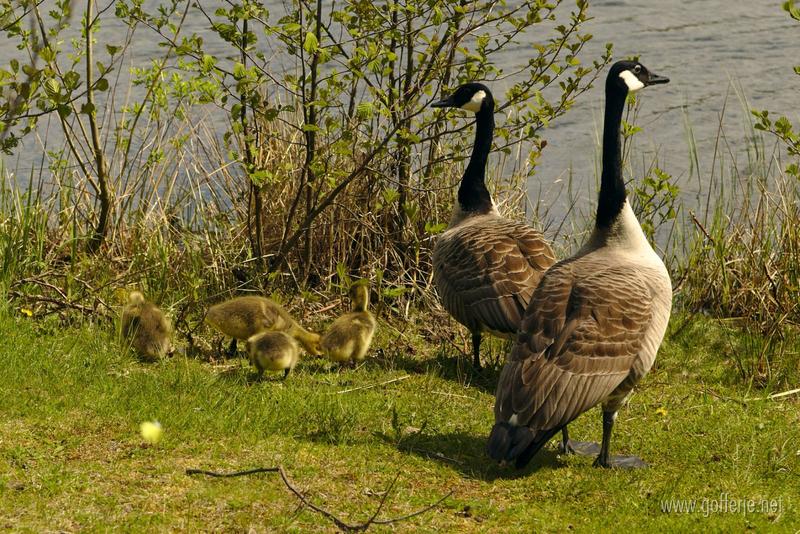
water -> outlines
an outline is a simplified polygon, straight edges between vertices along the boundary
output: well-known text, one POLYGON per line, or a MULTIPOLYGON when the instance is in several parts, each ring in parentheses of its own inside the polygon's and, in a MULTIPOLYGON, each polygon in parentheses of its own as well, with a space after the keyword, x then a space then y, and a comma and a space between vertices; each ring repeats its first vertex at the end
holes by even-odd
MULTIPOLYGON (((800 25, 780 9, 779 2, 731 2, 723 0, 706 0, 697 2, 632 0, 591 2, 590 13, 595 17, 583 28, 595 36, 586 50, 588 57, 599 54, 604 42, 613 42, 615 59, 637 54, 648 69, 671 78, 669 84, 645 89, 640 93, 642 108, 637 123, 645 129, 637 138, 633 161, 634 175, 641 175, 642 161, 649 163, 657 155, 661 166, 679 179, 684 199, 688 200, 705 185, 711 171, 712 159, 720 127, 720 116, 725 108, 722 129, 726 138, 718 144, 726 162, 738 161, 739 169, 745 160, 749 119, 733 85, 741 84, 748 106, 786 115, 797 124, 800 99, 800 77, 793 73, 792 66, 800 62, 800 25), (690 161, 685 122, 687 117, 693 130, 700 162, 699 176, 689 179, 690 161)), ((590 195, 594 195, 595 164, 603 118, 603 84, 599 83, 581 98, 573 109, 543 134, 549 143, 542 156, 539 169, 531 184, 531 190, 545 189, 571 172, 576 185, 589 183, 590 195)))
MULTIPOLYGON (((645 129, 637 138, 634 159, 634 173, 657 155, 662 168, 679 178, 684 196, 700 191, 709 174, 723 107, 728 99, 723 125, 726 138, 721 147, 727 161, 745 157, 748 118, 732 86, 732 82, 740 83, 751 107, 768 109, 798 122, 800 78, 792 72, 792 66, 800 60, 800 23, 793 21, 780 8, 778 2, 731 2, 727 0, 705 0, 688 4, 681 1, 615 0, 592 2, 589 12, 594 18, 582 28, 595 36, 583 52, 584 61, 600 55, 606 42, 614 42, 616 59, 637 53, 649 69, 671 78, 671 83, 644 90, 638 123, 645 129), (690 179, 690 161, 686 130, 686 116, 692 124, 700 158, 700 170, 690 179)), ((560 189, 570 172, 582 202, 591 203, 594 193, 599 132, 602 128, 603 92, 602 78, 594 88, 580 97, 574 108, 541 134, 548 142, 529 188, 535 196, 542 190, 545 197, 560 189)), ((163 53, 148 30, 140 28, 132 47, 132 54, 127 64, 141 65, 163 53)), ((23 175, 40 164, 41 150, 28 140, 29 146, 5 164, 23 175)), ((518 62, 526 61, 532 40, 545 38, 534 30, 524 37, 519 45, 497 59, 509 71, 518 62)), ((194 9, 186 19, 185 31, 202 33, 208 22, 194 9)), ((125 28, 113 25, 110 19, 101 30, 100 42, 120 40, 125 28)), ((12 57, 21 57, 10 41, 0 42, 0 55, 4 64, 12 57)), ((209 53, 230 54, 230 49, 208 37, 205 44, 209 53)), ((497 82, 491 86, 499 96, 507 86, 507 82, 497 82)), ((278 7, 281 2, 266 2, 278 7)))

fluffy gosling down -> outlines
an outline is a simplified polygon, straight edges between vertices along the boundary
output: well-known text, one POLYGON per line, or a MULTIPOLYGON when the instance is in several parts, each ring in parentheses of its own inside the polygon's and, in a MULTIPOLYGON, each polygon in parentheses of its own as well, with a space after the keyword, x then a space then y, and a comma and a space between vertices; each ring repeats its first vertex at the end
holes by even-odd
POLYGON ((326 357, 335 362, 341 363, 358 362, 363 361, 370 346, 376 327, 375 317, 368 311, 369 299, 369 286, 365 283, 355 283, 350 290, 350 296, 352 303, 352 311, 345 314, 334 321, 321 340, 321 348, 326 357))
POLYGON ((121 319, 121 332, 124 338, 130 341, 131 345, 142 359, 151 361, 162 357, 172 351, 171 340, 171 325, 161 310, 151 302, 146 301, 142 293, 134 290, 129 296, 128 300, 122 310, 121 319))
POLYGON ((299 360, 299 346, 297 341, 292 337, 284 332, 265 331, 251 336, 247 341, 247 348, 251 364, 256 367, 259 381, 261 379, 265 370, 276 371, 284 370, 284 378, 286 378, 299 360))
POLYGON ((267 298, 259 296, 242 296, 211 306, 207 312, 205 320, 210 325, 232 339, 228 352, 230 356, 235 354, 237 340, 247 340, 256 334, 267 331, 278 331, 283 332, 298 340, 305 350, 316 356, 321 354, 319 346, 320 336, 303 328, 278 304, 267 298))

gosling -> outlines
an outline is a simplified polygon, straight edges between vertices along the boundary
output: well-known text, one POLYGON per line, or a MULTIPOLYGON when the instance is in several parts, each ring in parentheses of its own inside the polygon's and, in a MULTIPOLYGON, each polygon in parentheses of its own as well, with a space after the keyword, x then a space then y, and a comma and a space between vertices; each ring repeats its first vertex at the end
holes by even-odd
POLYGON ((316 357, 322 353, 319 346, 320 336, 303 328, 278 304, 267 298, 259 296, 241 296, 212 306, 208 309, 205 320, 212 326, 227 336, 233 338, 227 352, 228 357, 235 355, 237 348, 237 340, 247 340, 256 334, 267 331, 284 332, 299 341, 305 350, 316 357))
POLYGON ((276 371, 284 370, 284 380, 299 360, 299 346, 297 341, 285 332, 265 331, 248 338, 246 344, 251 364, 256 367, 260 381, 265 370, 276 371))
POLYGON ((151 302, 146 301, 142 293, 138 291, 132 291, 128 297, 128 301, 122 310, 121 319, 121 332, 124 338, 130 340, 131 345, 144 361, 154 361, 172 352, 172 348, 170 339, 172 331, 171 325, 161 310, 151 302))
POLYGON ((367 283, 359 282, 350 287, 350 296, 353 310, 336 319, 321 339, 321 347, 323 352, 330 360, 343 364, 363 361, 370 346, 376 327, 376 321, 372 313, 368 311, 369 299, 369 288, 367 283))

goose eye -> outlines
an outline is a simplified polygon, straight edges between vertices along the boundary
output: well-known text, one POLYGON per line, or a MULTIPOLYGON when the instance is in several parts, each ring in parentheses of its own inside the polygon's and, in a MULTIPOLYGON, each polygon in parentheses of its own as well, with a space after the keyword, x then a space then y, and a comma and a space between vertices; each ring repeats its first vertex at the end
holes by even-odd
POLYGON ((636 65, 633 70, 634 73, 638 75, 639 74, 640 74, 642 69, 641 65, 636 65))

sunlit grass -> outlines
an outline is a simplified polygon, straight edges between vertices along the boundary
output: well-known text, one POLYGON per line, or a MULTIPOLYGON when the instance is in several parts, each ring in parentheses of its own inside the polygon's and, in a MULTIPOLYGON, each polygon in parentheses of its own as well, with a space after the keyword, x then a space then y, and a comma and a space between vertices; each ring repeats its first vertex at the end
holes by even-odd
MULTIPOLYGON (((740 385, 725 329, 708 319, 694 318, 664 344, 656 366, 619 416, 613 445, 615 451, 639 454, 651 464, 645 471, 606 471, 591 467, 591 459, 560 457, 549 447, 521 474, 491 464, 484 453, 485 438, 492 423, 493 388, 497 367, 477 378, 463 368, 451 344, 428 343, 417 329, 406 330, 404 339, 384 323, 375 347, 378 355, 356 370, 331 369, 319 360, 303 362, 285 383, 273 375, 258 383, 243 359, 213 364, 178 356, 154 365, 141 364, 121 348, 107 328, 89 323, 63 329, 7 309, 0 316, 0 382, 0 526, 36 530, 155 529, 166 530, 333 528, 324 518, 299 506, 276 476, 262 475, 225 480, 186 477, 184 469, 236 470, 281 464, 308 497, 353 523, 365 521, 396 474, 401 475, 382 515, 388 517, 414 512, 452 490, 454 494, 438 509, 399 525, 399 530, 563 530, 571 526, 577 530, 683 528, 788 528, 797 522, 800 419, 796 396, 777 401, 762 400, 767 394, 740 385), (670 499, 717 499, 725 492, 732 499, 781 499, 781 513, 663 514, 660 502, 670 499), (160 420, 165 434, 159 445, 147 446, 139 435, 138 425, 145 420, 160 420)), ((599 414, 592 410, 569 427, 578 439, 599 439, 599 414)), ((681 326, 684 316, 677 316, 671 330, 681 326)))

